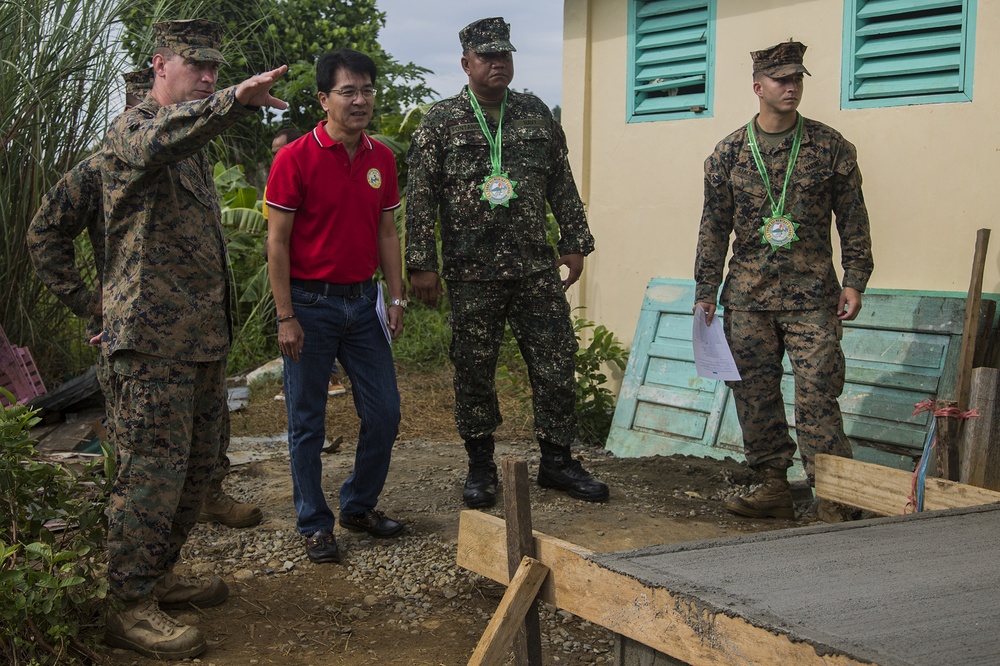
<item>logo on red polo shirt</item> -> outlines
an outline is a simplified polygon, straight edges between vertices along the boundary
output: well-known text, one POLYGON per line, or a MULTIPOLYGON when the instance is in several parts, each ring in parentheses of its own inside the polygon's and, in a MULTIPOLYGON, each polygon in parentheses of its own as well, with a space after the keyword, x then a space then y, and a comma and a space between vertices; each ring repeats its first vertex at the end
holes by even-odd
POLYGON ((367 181, 372 188, 377 189, 381 188, 382 182, 382 176, 380 172, 377 168, 371 168, 367 173, 367 181))

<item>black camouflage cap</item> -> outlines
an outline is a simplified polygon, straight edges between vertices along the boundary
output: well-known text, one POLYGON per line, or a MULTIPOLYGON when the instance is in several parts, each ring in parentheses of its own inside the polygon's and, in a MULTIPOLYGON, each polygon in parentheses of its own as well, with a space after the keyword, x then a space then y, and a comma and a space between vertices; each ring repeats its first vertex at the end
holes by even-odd
POLYGON ((797 73, 802 73, 810 75, 807 69, 803 65, 803 56, 807 47, 800 42, 787 41, 760 51, 751 52, 754 74, 760 73, 772 78, 782 78, 797 73))
POLYGON ((124 73, 122 76, 125 82, 125 91, 126 95, 135 97, 141 99, 152 89, 154 76, 152 66, 144 69, 124 73))
POLYGON ((510 25, 501 17, 492 17, 478 20, 468 25, 460 31, 460 40, 463 51, 472 51, 478 53, 487 53, 509 51, 517 51, 509 40, 510 34, 510 25))
POLYGON ((158 22, 154 24, 155 48, 166 48, 183 57, 198 61, 206 61, 227 64, 220 50, 222 35, 222 27, 218 22, 202 19, 158 22))

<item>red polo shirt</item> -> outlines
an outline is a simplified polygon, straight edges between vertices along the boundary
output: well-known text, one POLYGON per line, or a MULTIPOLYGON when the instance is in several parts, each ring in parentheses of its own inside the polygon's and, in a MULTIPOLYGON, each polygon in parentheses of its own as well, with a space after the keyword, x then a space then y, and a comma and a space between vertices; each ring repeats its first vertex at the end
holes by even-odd
POLYGON ((295 213, 290 242, 290 276, 294 278, 344 284, 362 281, 372 277, 379 265, 378 248, 378 229, 381 213, 400 207, 395 159, 391 149, 362 133, 353 161, 349 159, 343 144, 330 138, 324 129, 325 119, 310 133, 287 145, 277 153, 269 174, 266 190, 266 206, 295 213))

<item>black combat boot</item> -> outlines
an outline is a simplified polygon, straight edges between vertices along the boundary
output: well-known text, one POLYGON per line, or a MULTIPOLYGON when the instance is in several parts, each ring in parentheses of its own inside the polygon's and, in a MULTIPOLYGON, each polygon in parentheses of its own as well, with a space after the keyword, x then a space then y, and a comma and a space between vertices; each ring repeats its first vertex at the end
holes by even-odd
POLYGON ((591 502, 603 502, 609 498, 609 489, 607 485, 599 481, 584 469, 579 461, 573 458, 569 447, 563 447, 543 441, 540 443, 541 453, 541 461, 538 474, 538 482, 540 486, 564 491, 573 498, 591 502))
POLYGON ((493 460, 495 444, 493 437, 489 436, 481 439, 466 440, 465 447, 469 456, 469 470, 463 490, 463 500, 470 509, 491 507, 495 504, 498 481, 497 468, 493 460))

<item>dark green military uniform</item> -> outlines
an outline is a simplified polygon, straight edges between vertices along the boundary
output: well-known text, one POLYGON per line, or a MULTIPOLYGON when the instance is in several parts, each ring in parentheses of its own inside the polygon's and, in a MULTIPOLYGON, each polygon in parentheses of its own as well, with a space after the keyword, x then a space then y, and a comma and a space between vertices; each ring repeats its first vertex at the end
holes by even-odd
MULTIPOLYGON (((233 87, 199 100, 162 107, 151 96, 115 120, 106 138, 102 165, 106 227, 103 349, 110 359, 115 399, 111 412, 121 463, 111 497, 108 540, 111 592, 127 602, 149 596, 154 585, 175 562, 202 505, 225 434, 227 418, 225 364, 230 342, 226 251, 212 171, 203 149, 212 138, 255 110, 238 104, 233 87)), ((189 22, 195 31, 211 25, 213 35, 177 41, 179 22, 158 25, 175 32, 160 32, 157 44, 171 48, 177 55, 204 61, 223 60, 217 48, 222 28, 208 21, 189 22)))
MULTIPOLYGON (((516 183, 516 197, 506 206, 491 207, 478 188, 490 173, 489 145, 470 104, 470 93, 468 89, 431 107, 413 137, 408 157, 409 173, 407 193, 407 269, 439 272, 434 226, 440 214, 444 278, 448 281, 453 311, 453 337, 451 356, 455 365, 456 419, 460 435, 467 440, 490 435, 501 423, 493 377, 505 322, 509 320, 531 373, 537 438, 567 447, 576 437, 574 370, 573 355, 577 347, 551 246, 547 239, 546 200, 560 226, 559 254, 589 254, 595 247, 569 166, 564 133, 543 102, 533 95, 508 91, 502 136, 503 168, 516 183)), ((491 132, 496 133, 498 123, 489 116, 485 117, 491 132)))
MULTIPOLYGON (((740 420, 748 465, 787 468, 796 449, 789 435, 780 388, 783 352, 787 351, 795 376, 795 424, 801 456, 810 479, 816 452, 851 457, 837 400, 844 387, 844 357, 840 346, 841 324, 835 316, 842 287, 864 291, 873 267, 868 217, 862 192, 862 181, 854 146, 833 129, 816 121, 804 119, 801 147, 788 189, 784 212, 799 225, 790 248, 776 250, 762 240, 762 220, 771 215, 771 203, 749 146, 747 127, 740 128, 721 141, 705 163, 705 197, 695 265, 696 302, 715 303, 732 234, 732 256, 720 300, 725 309, 725 330, 743 381, 730 383, 740 420), (832 215, 836 217, 844 274, 842 286, 833 268, 831 233, 832 215)), ((790 133, 774 147, 766 140, 757 141, 771 183, 779 193, 785 177, 794 135, 790 133)))

